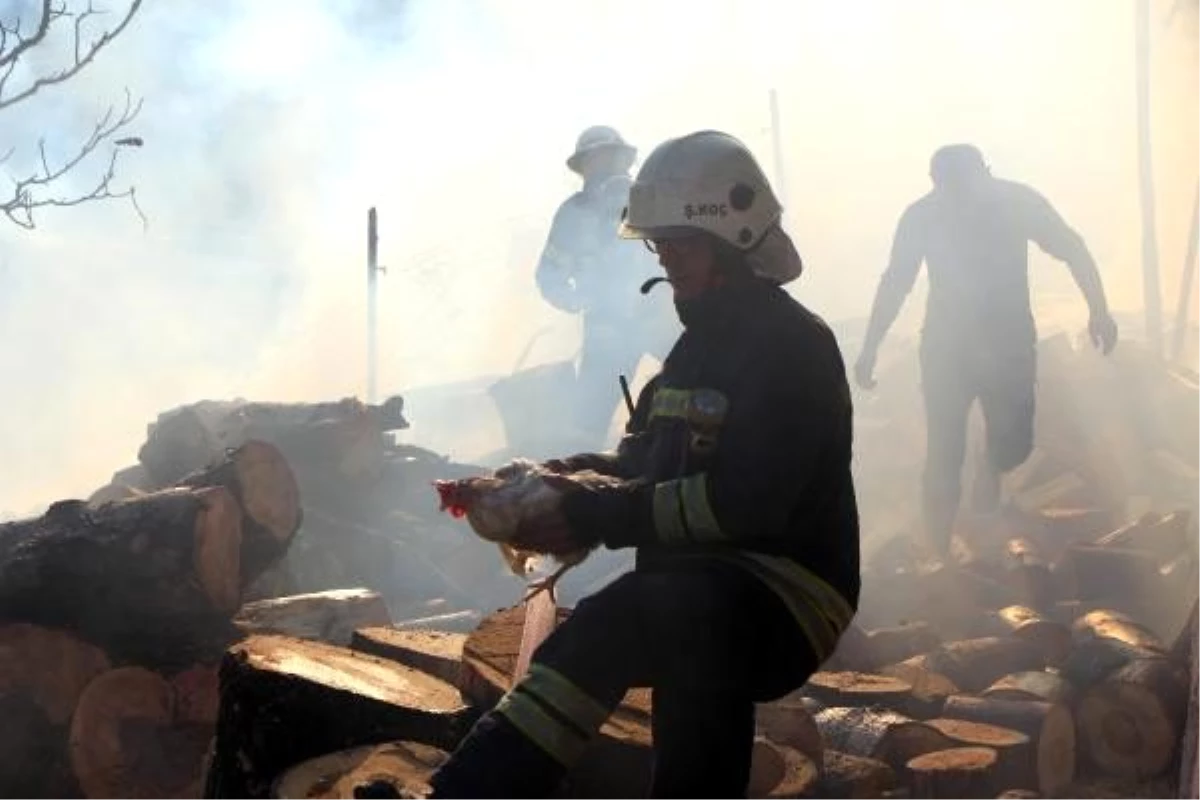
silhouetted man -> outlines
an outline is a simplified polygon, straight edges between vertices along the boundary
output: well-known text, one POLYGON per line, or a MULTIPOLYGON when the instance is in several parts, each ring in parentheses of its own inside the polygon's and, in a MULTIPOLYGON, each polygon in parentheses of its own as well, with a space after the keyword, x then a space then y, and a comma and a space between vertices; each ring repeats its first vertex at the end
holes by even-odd
POLYGON ((927 428, 927 448, 923 484, 923 509, 929 542, 946 556, 959 504, 969 409, 978 399, 985 419, 987 456, 979 478, 983 483, 975 495, 979 511, 994 511, 999 501, 1001 475, 1024 462, 1032 450, 1036 367, 1036 330, 1030 303, 1028 279, 1028 241, 1067 264, 1090 309, 1089 333, 1093 343, 1107 355, 1116 343, 1117 333, 1097 269, 1083 240, 1042 196, 1029 186, 993 177, 976 146, 953 143, 936 151, 929 167, 934 189, 905 210, 895 234, 890 262, 881 279, 854 377, 861 387, 871 389, 878 348, 911 289, 923 262, 927 265, 929 291, 920 348, 920 359, 927 428))

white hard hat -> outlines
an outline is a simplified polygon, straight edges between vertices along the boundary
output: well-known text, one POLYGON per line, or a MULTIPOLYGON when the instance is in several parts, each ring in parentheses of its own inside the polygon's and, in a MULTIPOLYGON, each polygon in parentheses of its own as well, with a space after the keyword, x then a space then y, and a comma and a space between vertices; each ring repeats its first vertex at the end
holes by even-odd
POLYGON ((631 187, 629 203, 620 231, 621 237, 636 239, 668 238, 704 230, 743 252, 754 272, 780 285, 800 276, 803 264, 790 238, 780 226, 782 208, 752 153, 735 137, 716 131, 702 131, 663 142, 648 156, 631 187))
POLYGON ((631 167, 636 157, 637 149, 624 140, 617 130, 611 127, 599 125, 587 128, 579 136, 577 140, 575 150, 566 162, 568 168, 579 174, 582 160, 586 155, 605 149, 619 150, 623 157, 620 171, 625 172, 631 167))

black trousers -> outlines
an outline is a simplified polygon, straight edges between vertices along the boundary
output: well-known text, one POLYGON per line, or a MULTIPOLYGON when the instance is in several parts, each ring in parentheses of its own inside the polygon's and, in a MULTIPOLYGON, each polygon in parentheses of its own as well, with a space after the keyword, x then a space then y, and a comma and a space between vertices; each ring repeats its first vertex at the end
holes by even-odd
MULTIPOLYGON (((541 646, 532 660, 561 675, 610 712, 631 687, 651 687, 654 764, 649 794, 653 797, 744 797, 749 777, 754 731, 754 704, 780 697, 803 684, 818 667, 815 656, 782 603, 755 579, 735 566, 698 560, 694 562, 633 571, 578 604, 572 615, 541 646)), ((435 797, 545 797, 555 791, 569 766, 546 752, 496 710, 484 715, 431 781, 435 797)))
POLYGON ((999 499, 999 476, 1025 462, 1033 448, 1036 387, 1036 351, 1034 346, 997 347, 995 351, 967 352, 955 343, 927 339, 922 342, 920 357, 927 432, 926 460, 923 477, 923 508, 927 531, 935 547, 947 553, 961 497, 961 476, 964 463, 970 408, 979 401, 986 429, 986 454, 979 478, 986 484, 975 488, 981 512, 999 499))

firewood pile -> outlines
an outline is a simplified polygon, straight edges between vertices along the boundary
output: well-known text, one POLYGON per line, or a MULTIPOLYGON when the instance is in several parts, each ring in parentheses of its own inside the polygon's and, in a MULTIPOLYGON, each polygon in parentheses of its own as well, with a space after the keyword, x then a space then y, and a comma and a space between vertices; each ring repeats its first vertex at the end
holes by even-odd
MULTIPOLYGON (((351 797, 416 793, 473 722, 511 686, 524 620, 517 583, 494 548, 439 511, 431 481, 484 472, 388 437, 405 426, 399 397, 377 407, 359 403, 279 404, 205 401, 166 412, 150 426, 136 466, 121 470, 87 501, 60 501, 39 518, 0 525, 0 704, 5 710, 0 796, 351 797)), ((1185 796, 1196 780, 1197 394, 1195 376, 1158 366, 1130 343, 1104 361, 1058 336, 1041 344, 1037 447, 1028 462, 1007 479, 1003 511, 985 516, 963 513, 953 564, 931 563, 910 545, 923 445, 911 352, 891 364, 892 394, 858 404, 857 477, 864 506, 864 586, 859 615, 832 658, 797 693, 760 706, 749 797, 1088 797, 1185 796)), ((650 692, 634 688, 558 791, 568 797, 644 797, 650 770, 650 692)))
POLYGON ((394 619, 454 614, 465 620, 467 613, 509 602, 520 591, 518 582, 473 535, 441 513, 430 487, 434 480, 480 474, 483 468, 459 463, 416 445, 395 443, 393 432, 408 428, 401 397, 395 396, 378 405, 367 405, 353 398, 321 403, 280 403, 206 400, 166 411, 150 424, 136 465, 120 470, 90 498, 95 503, 169 486, 182 475, 210 464, 226 450, 252 438, 275 445, 293 468, 303 501, 303 523, 286 554, 251 588, 251 597, 262 598, 364 586, 380 593, 394 619))
POLYGON ((218 715, 217 668, 224 651, 242 636, 233 619, 253 582, 283 554, 300 524, 299 497, 293 475, 276 447, 252 440, 222 456, 214 465, 176 478, 170 487, 95 506, 74 499, 56 502, 40 517, 0 525, 0 735, 0 795, 8 797, 197 797, 203 774, 203 760, 218 715))
MULTIPOLYGON (((1067 624, 1022 607, 1006 607, 987 616, 990 635, 943 640, 927 622, 849 632, 835 657, 793 695, 760 706, 749 797, 1176 797, 1185 729, 1195 730, 1195 605, 1191 620, 1170 643, 1121 612, 1095 608, 1067 624)), ((209 796, 338 797, 416 795, 480 711, 490 708, 512 685, 525 612, 517 606, 490 614, 468 634, 379 625, 355 630, 347 647, 277 635, 255 635, 232 648, 221 667, 221 707, 208 786, 209 796)), ((643 797, 651 769, 650 693, 633 688, 557 792, 564 797, 643 797)))

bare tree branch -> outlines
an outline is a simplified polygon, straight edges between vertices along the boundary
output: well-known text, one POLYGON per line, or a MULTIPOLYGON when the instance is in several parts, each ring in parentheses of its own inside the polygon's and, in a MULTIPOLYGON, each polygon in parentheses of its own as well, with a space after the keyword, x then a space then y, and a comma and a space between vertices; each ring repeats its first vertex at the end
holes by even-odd
POLYGON ((113 139, 116 133, 127 127, 141 110, 142 100, 134 102, 127 89, 124 108, 118 116, 112 107, 96 122, 90 134, 71 157, 52 167, 43 139, 38 142, 40 169, 14 181, 11 197, 0 202, 0 211, 11 221, 21 227, 31 229, 35 227, 35 209, 50 207, 70 207, 93 201, 128 198, 145 224, 146 219, 137 203, 134 188, 115 192, 112 186, 121 149, 114 145, 105 168, 87 190, 65 197, 52 193, 53 185, 78 167, 103 144, 113 139))
MULTIPOLYGON (((43 0, 41 13, 38 27, 33 36, 26 38, 20 32, 21 22, 19 17, 11 28, 0 20, 0 66, 7 66, 16 62, 25 52, 38 44, 46 37, 52 21, 57 15, 52 6, 51 0, 43 0), (6 53, 7 42, 10 35, 17 40, 16 46, 10 51, 6 53)), ((62 12, 61 7, 58 13, 62 12)))
MULTIPOLYGON (((30 229, 35 227, 35 211, 40 208, 76 206, 95 201, 127 198, 145 225, 146 218, 138 204, 134 187, 117 191, 113 186, 122 146, 141 145, 140 137, 115 138, 117 134, 131 124, 141 110, 142 100, 134 102, 127 88, 123 111, 110 107, 95 123, 90 133, 70 156, 58 162, 51 158, 44 137, 37 142, 37 166, 27 173, 11 176, 12 188, 7 197, 0 195, 0 212, 17 226, 30 229), (85 189, 64 193, 59 188, 67 177, 107 145, 111 147, 107 161, 97 178, 87 183, 85 189)), ((27 35, 19 17, 13 22, 0 21, 0 112, 10 109, 45 88, 65 83, 90 65, 99 53, 120 36, 140 9, 144 0, 132 0, 116 24, 91 40, 87 35, 88 20, 106 13, 87 0, 86 8, 71 11, 66 0, 41 0, 37 26, 27 35), (18 66, 37 46, 50 53, 59 53, 54 31, 62 29, 69 42, 61 51, 63 65, 37 70, 23 87, 13 91, 9 82, 16 76, 25 74, 18 66), (68 20, 71 27, 59 26, 68 20)), ((15 150, 15 146, 0 157, 0 165, 9 160, 15 150)))
MULTIPOLYGON (((142 5, 143 0, 132 0, 124 16, 115 26, 81 49, 83 34, 81 27, 83 20, 100 13, 89 4, 87 9, 78 13, 71 13, 61 6, 57 10, 50 8, 50 0, 43 0, 43 14, 38 33, 17 45, 16 50, 30 42, 34 44, 43 40, 52 24, 59 19, 74 16, 73 62, 69 65, 36 78, 24 89, 7 97, 3 96, 4 82, 0 80, 0 110, 30 97, 44 87, 61 83, 73 77, 93 61, 97 54, 122 33, 142 5)), ((4 56, 0 56, 0 65, 3 65, 4 56)), ((4 78, 11 74, 11 68, 4 78)), ((14 58, 12 66, 17 62, 14 58)))

